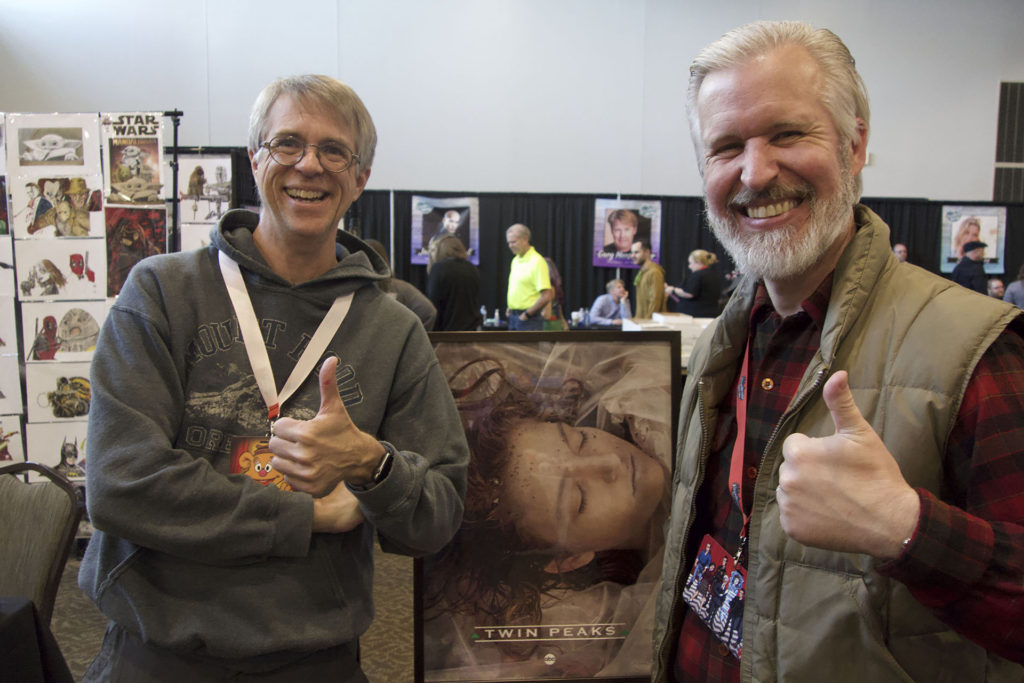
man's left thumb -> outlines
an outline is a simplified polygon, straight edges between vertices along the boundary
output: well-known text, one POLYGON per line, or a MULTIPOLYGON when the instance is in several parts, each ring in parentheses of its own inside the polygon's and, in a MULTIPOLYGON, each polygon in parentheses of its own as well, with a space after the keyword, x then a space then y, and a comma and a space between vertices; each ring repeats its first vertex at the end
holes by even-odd
POLYGON ((843 432, 860 431, 866 423, 854 400, 848 381, 848 373, 844 371, 838 371, 829 378, 824 387, 823 396, 825 403, 831 414, 837 433, 843 432))

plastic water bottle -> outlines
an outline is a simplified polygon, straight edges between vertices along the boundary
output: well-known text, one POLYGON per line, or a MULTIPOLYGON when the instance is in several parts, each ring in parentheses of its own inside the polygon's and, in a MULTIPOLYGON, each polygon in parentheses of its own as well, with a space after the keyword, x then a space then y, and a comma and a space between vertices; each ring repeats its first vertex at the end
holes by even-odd
POLYGON ((494 310, 494 321, 497 326, 498 323, 499 325, 501 320, 499 310, 500 309, 496 308, 494 310))
POLYGON ((488 322, 486 308, 484 305, 481 305, 480 310, 482 321, 485 325, 488 322))

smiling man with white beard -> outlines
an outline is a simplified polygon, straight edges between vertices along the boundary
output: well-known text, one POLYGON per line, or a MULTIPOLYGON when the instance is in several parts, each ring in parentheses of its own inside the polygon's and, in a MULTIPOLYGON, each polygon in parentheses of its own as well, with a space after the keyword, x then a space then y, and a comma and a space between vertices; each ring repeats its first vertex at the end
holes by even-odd
POLYGON ((738 28, 702 50, 691 65, 687 109, 704 185, 708 221, 744 275, 723 314, 709 326, 692 351, 682 403, 672 506, 655 628, 654 681, 711 681, 1020 680, 1024 672, 1024 588, 1024 319, 1013 308, 895 259, 885 223, 859 201, 869 128, 868 96, 847 47, 833 33, 796 22, 759 22, 738 28))

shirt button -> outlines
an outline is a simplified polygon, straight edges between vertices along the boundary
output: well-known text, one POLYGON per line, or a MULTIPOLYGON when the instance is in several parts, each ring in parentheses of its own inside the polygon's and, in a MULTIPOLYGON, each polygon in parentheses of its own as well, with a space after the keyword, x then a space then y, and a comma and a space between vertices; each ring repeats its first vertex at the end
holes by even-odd
POLYGON ((758 471, 756 467, 751 466, 746 468, 746 477, 751 480, 755 479, 758 471))
POLYGON ((727 657, 730 653, 729 649, 726 645, 719 643, 718 646, 718 653, 719 657, 723 658, 727 657))
POLYGON ((766 391, 771 391, 774 387, 774 381, 770 378, 764 378, 761 383, 762 389, 766 391))

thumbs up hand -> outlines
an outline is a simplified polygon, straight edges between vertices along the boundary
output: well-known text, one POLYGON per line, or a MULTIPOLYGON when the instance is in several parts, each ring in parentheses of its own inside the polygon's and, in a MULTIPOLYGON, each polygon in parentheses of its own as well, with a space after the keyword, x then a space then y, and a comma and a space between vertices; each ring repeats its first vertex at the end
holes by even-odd
POLYGON ((792 434, 783 443, 784 460, 779 469, 780 484, 776 492, 783 530, 793 539, 805 545, 843 552, 866 553, 881 559, 892 559, 901 553, 903 540, 911 536, 916 526, 920 511, 918 494, 904 479, 896 461, 857 408, 849 387, 847 373, 841 370, 828 379, 822 394, 837 430, 834 435, 814 439, 803 434, 792 434))
POLYGON ((383 447, 373 436, 362 431, 351 421, 339 392, 336 379, 337 358, 332 357, 323 362, 319 375, 321 402, 318 413, 310 420, 298 420, 291 418, 281 418, 274 422, 268 448, 275 454, 271 465, 282 473, 295 490, 309 493, 317 497, 324 496, 343 480, 356 485, 364 485, 370 481, 373 470, 385 452, 383 447))

